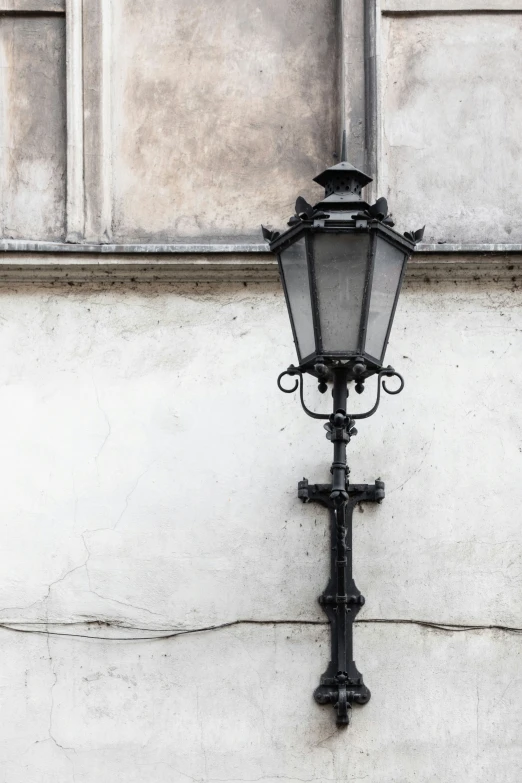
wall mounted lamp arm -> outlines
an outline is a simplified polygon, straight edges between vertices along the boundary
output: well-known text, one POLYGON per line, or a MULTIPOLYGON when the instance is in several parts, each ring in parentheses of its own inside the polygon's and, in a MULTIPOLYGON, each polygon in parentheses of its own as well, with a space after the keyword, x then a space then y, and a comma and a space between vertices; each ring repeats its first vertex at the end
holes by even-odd
MULTIPOLYGON (((390 366, 377 373, 377 397, 374 406, 366 412, 362 413, 348 414, 349 418, 355 420, 368 418, 376 412, 380 404, 381 388, 388 394, 393 395, 399 394, 403 390, 405 383, 403 377, 390 366), (385 377, 395 377, 399 379, 399 387, 394 390, 390 389, 386 386, 385 377)), ((299 386, 301 404, 305 413, 312 418, 323 420, 330 420, 330 414, 321 414, 313 411, 308 408, 304 400, 304 389, 303 372, 298 368, 291 364, 290 367, 279 375, 277 381, 278 388, 283 392, 287 394, 295 392, 299 386), (281 382, 285 376, 296 377, 294 385, 290 388, 285 388, 281 382)))

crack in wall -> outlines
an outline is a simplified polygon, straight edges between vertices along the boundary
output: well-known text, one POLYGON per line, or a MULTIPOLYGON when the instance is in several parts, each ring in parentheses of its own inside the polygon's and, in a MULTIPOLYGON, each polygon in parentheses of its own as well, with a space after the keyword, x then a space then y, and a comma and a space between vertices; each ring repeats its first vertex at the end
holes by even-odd
POLYGON ((136 491, 141 480, 150 470, 157 460, 153 460, 138 477, 135 482, 133 486, 125 498, 124 507, 114 525, 110 528, 101 528, 101 530, 107 529, 108 530, 116 530, 120 522, 128 509, 130 500, 135 491, 136 491))
MULTIPOLYGON (((112 527, 105 527, 92 530, 86 529, 80 535, 86 554, 85 560, 77 565, 71 568, 55 580, 48 584, 46 592, 44 596, 28 605, 17 607, 4 607, 0 612, 19 611, 27 610, 40 605, 44 605, 46 614, 48 610, 48 602, 51 596, 51 592, 56 585, 62 583, 71 575, 77 571, 85 569, 88 586, 91 593, 104 601, 109 601, 125 607, 141 611, 156 617, 160 617, 159 613, 144 607, 136 605, 103 595, 92 588, 91 577, 89 569, 89 563, 92 553, 86 541, 86 536, 103 531, 114 531, 128 508, 130 498, 136 490, 139 483, 143 477, 150 469, 154 463, 153 461, 140 475, 125 499, 125 506, 118 519, 112 527)), ((15 625, 31 625, 32 622, 25 623, 22 619, 21 621, 16 621, 15 625)), ((101 622, 108 624, 106 618, 101 622)), ((51 623, 51 625, 62 624, 60 623, 51 623)), ((75 503, 75 516, 76 514, 76 501, 75 503)))
POLYGON ((112 429, 110 421, 106 412, 102 407, 100 402, 98 389, 94 380, 92 377, 92 382, 94 387, 97 405, 98 408, 105 420, 107 427, 107 431, 103 441, 95 457, 96 469, 99 470, 98 461, 100 456, 108 440, 112 433, 112 429))
POLYGON ((76 780, 74 762, 69 756, 69 752, 76 752, 74 748, 65 746, 59 743, 53 732, 54 698, 54 690, 58 681, 58 677, 51 652, 49 633, 47 633, 47 643, 48 657, 53 680, 50 690, 50 704, 48 730, 48 741, 52 742, 58 749, 62 751, 70 764, 73 780, 74 782, 76 780))

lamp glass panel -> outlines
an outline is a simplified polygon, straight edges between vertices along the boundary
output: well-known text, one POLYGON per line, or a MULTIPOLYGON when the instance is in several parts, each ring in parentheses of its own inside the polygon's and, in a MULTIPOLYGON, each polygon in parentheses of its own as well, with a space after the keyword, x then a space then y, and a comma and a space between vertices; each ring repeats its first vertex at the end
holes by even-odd
POLYGON ((359 338, 361 317, 368 266, 368 250, 370 238, 368 233, 321 234, 317 232, 314 236, 314 264, 322 342, 322 350, 327 353, 332 352, 352 353, 359 350, 359 338))
POLYGON ((315 343, 311 299, 305 239, 302 238, 281 252, 280 257, 285 286, 298 345, 298 352, 301 360, 315 351, 315 343))
POLYGON ((384 238, 376 236, 375 258, 366 337, 365 351, 373 357, 382 361, 384 356, 385 342, 401 277, 402 269, 406 259, 406 253, 402 250, 387 242, 384 238))

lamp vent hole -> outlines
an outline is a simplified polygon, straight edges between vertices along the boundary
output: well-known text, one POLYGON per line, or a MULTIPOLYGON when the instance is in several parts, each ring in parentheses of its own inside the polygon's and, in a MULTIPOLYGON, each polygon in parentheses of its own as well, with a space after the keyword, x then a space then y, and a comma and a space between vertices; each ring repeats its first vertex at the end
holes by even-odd
POLYGON ((327 197, 335 193, 341 193, 348 192, 360 196, 362 191, 362 186, 354 177, 348 177, 342 176, 333 178, 325 187, 325 195, 327 197))

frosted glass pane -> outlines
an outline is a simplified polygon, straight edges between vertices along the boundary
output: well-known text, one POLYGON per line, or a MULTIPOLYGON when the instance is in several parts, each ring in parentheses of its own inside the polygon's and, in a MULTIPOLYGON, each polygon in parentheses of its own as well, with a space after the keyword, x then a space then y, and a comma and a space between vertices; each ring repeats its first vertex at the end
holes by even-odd
POLYGON ((369 234, 315 234, 314 239, 314 262, 323 348, 324 352, 350 352, 358 350, 360 325, 368 262, 369 234))
POLYGON ((302 238, 281 253, 280 258, 285 284, 298 345, 298 352, 301 360, 315 351, 315 345, 308 269, 307 264, 305 239, 302 238))
POLYGON ((405 253, 379 237, 377 239, 375 260, 365 349, 367 353, 376 358, 382 360, 385 340, 405 257, 405 253))

